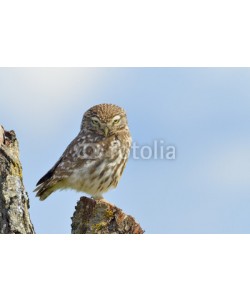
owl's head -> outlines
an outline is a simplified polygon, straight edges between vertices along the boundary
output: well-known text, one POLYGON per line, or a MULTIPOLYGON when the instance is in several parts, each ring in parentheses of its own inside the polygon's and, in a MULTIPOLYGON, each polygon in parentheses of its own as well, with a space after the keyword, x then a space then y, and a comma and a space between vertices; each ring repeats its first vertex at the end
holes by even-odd
POLYGON ((84 114, 83 119, 81 125, 81 130, 86 130, 94 132, 98 134, 106 137, 116 133, 116 132, 121 130, 127 128, 128 124, 125 110, 118 106, 111 104, 99 104, 91 108, 84 114))

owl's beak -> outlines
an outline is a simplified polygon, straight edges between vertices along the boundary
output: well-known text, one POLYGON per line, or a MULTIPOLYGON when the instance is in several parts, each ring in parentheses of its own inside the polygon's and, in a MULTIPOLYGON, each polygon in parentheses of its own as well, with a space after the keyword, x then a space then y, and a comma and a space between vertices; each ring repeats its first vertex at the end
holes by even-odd
POLYGON ((104 133, 105 137, 107 137, 109 132, 109 128, 106 126, 104 129, 104 133))

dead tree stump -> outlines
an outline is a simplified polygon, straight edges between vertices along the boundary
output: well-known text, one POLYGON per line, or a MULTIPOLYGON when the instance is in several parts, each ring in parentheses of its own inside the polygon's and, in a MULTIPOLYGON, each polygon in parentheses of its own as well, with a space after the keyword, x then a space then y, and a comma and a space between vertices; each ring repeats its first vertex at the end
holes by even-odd
POLYGON ((72 218, 72 233, 75 234, 143 234, 144 232, 140 226, 135 220, 132 216, 126 214, 119 208, 103 200, 95 200, 85 197, 81 197, 77 204, 76 209, 72 218))

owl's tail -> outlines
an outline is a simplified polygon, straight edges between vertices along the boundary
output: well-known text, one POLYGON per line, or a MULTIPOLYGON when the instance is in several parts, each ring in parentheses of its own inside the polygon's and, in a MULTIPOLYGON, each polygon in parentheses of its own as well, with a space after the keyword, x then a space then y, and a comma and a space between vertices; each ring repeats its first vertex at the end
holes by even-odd
POLYGON ((36 197, 39 197, 41 201, 45 200, 48 196, 59 188, 58 185, 58 180, 56 180, 54 175, 55 173, 55 171, 61 160, 61 157, 56 164, 37 182, 36 186, 38 187, 33 191, 38 193, 36 193, 36 197))
POLYGON ((39 197, 41 201, 45 200, 47 197, 57 189, 56 187, 56 183, 53 179, 54 168, 53 168, 49 171, 38 181, 36 189, 33 191, 36 192, 36 197, 39 197))
POLYGON ((44 183, 43 183, 37 186, 37 188, 33 191, 36 192, 36 197, 39 197, 41 201, 45 200, 48 196, 56 190, 53 186, 50 185, 50 182, 44 183))

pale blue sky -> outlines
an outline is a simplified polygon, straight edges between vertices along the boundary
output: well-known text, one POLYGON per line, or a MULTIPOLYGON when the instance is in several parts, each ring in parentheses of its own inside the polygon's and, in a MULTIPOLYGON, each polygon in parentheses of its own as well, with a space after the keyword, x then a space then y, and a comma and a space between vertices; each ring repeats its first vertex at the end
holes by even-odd
POLYGON ((151 145, 155 139, 162 139, 169 145, 175 145, 177 150, 176 161, 148 160, 129 160, 127 167, 117 189, 106 194, 105 198, 136 218, 147 233, 250 233, 250 142, 249 138, 250 126, 250 68, 244 68, 18 68, 0 68, 0 122, 7 130, 14 129, 19 140, 25 185, 30 198, 30 213, 37 233, 70 233, 71 218, 75 205, 82 194, 71 191, 56 192, 44 202, 40 202, 32 192, 38 179, 53 166, 71 140, 78 134, 83 112, 93 105, 105 102, 116 104, 126 108, 133 140, 142 145, 151 145))

